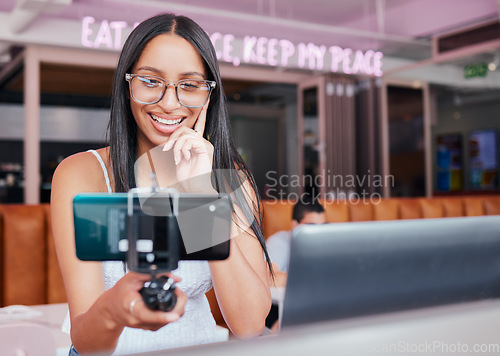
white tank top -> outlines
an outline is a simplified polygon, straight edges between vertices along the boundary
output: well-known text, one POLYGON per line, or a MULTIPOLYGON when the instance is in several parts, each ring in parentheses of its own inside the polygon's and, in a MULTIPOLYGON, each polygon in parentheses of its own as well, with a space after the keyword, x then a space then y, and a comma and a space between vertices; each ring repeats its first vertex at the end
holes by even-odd
MULTIPOLYGON (((181 281, 177 285, 188 297, 184 315, 178 321, 168 324, 155 332, 125 327, 120 337, 114 355, 128 354, 195 345, 221 341, 220 337, 217 333, 216 326, 208 301, 205 295, 212 287, 211 273, 207 261, 180 261, 177 269, 171 272, 180 277, 181 281)), ((124 263, 119 261, 108 261, 103 263, 104 276, 106 289, 113 287, 120 278, 124 276, 124 263)), ((111 187, 109 177, 104 163, 100 155, 94 150, 90 150, 100 162, 105 178, 109 194, 113 191, 111 187)), ((63 331, 70 332, 69 313, 63 325, 63 331)))

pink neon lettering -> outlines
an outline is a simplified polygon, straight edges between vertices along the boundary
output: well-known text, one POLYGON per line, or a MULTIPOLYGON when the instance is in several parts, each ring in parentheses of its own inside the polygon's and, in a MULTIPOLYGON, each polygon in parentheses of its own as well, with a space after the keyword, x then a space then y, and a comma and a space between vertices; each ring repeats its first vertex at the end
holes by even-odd
POLYGON ((295 48, 293 44, 289 41, 283 39, 279 41, 279 44, 281 48, 281 52, 280 61, 281 66, 285 67, 289 64, 288 63, 289 58, 293 56, 295 52, 295 48))
MULTIPOLYGON (((221 33, 217 32, 214 32, 210 37, 212 43, 215 48, 217 48, 217 41, 221 39, 222 37, 221 33)), ((217 59, 220 59, 222 55, 220 51, 216 51, 216 55, 217 59)))
POLYGON ((277 49, 278 41, 277 39, 271 38, 268 42, 267 62, 269 65, 273 66, 277 66, 278 62, 277 58, 276 58, 278 53, 277 49))
POLYGON ((299 66, 303 68, 306 64, 306 60, 308 63, 308 68, 312 70, 315 69, 321 70, 323 66, 323 54, 325 50, 324 45, 323 48, 318 47, 313 43, 309 43, 306 45, 302 43, 299 46, 299 66))
POLYGON ((361 72, 361 73, 365 73, 366 71, 364 67, 364 55, 362 51, 360 50, 358 50, 355 52, 354 59, 352 66, 352 73, 355 74, 361 72))
POLYGON ((257 45, 256 54, 257 63, 262 64, 266 64, 266 46, 268 41, 267 38, 263 37, 259 37, 257 41, 257 45))
POLYGON ((257 38, 252 36, 245 36, 244 38, 244 42, 243 49, 244 47, 243 58, 244 62, 248 63, 253 62, 257 62, 256 59, 256 55, 254 51, 254 47, 257 41, 257 38))
POLYGON ((326 50, 326 47, 324 46, 315 46, 313 43, 313 49, 316 61, 316 69, 318 70, 322 70, 324 66, 324 58, 326 50))
POLYGON ((351 68, 349 66, 351 58, 352 50, 353 49, 347 48, 345 49, 344 50, 344 54, 342 64, 342 69, 345 74, 351 74, 352 72, 351 68))
POLYGON ((307 47, 307 45, 303 43, 299 43, 298 48, 298 66, 302 69, 305 65, 308 54, 307 47))
POLYGON ((97 48, 101 46, 101 44, 105 44, 107 48, 112 48, 113 46, 111 31, 107 20, 103 20, 100 27, 95 40, 94 43, 94 47, 97 48))
POLYGON ((321 49, 316 46, 312 43, 308 43, 306 46, 304 43, 300 43, 298 47, 299 47, 299 54, 298 65, 302 68, 306 66, 306 60, 309 69, 321 69, 323 61, 322 58, 321 49))
POLYGON ((93 24, 95 21, 94 17, 89 16, 87 16, 82 19, 82 29, 81 42, 83 46, 88 47, 93 47, 93 43, 89 39, 89 37, 92 33, 93 32, 89 25, 93 24))
POLYGON ((373 74, 376 76, 382 76, 383 74, 382 67, 382 63, 383 53, 381 52, 375 52, 373 60, 373 74))
POLYGON ((343 49, 337 46, 333 46, 329 48, 329 50, 332 56, 331 65, 331 71, 334 72, 338 72, 339 68, 339 64, 341 63, 343 59, 344 53, 343 49))
MULTIPOLYGON (((297 64, 299 68, 307 68, 313 70, 323 70, 325 65, 326 47, 322 45, 318 46, 313 43, 299 43, 297 47, 289 40, 263 37, 245 36, 243 40, 243 62, 248 63, 255 63, 264 65, 288 67, 291 58, 297 53, 297 64)), ((350 47, 344 49, 338 46, 332 46, 327 49, 331 55, 330 72, 337 72, 341 71, 346 74, 352 74, 363 73, 368 75, 383 76, 382 63, 383 53, 370 50, 364 52, 360 50, 353 51, 350 47)), ((128 27, 125 21, 112 21, 102 20, 94 40, 90 39, 94 33, 95 17, 86 16, 82 20, 81 46, 95 48, 105 46, 109 49, 121 49, 123 38, 123 30, 128 27)), ((240 57, 233 54, 234 50, 233 44, 235 40, 235 36, 231 34, 222 35, 218 31, 209 36, 213 45, 220 50, 216 51, 217 58, 236 66, 240 65, 240 57)), ((134 29, 140 23, 136 22, 132 25, 134 29)))
POLYGON ((120 49, 122 44, 122 29, 126 28, 127 24, 126 22, 122 21, 114 21, 109 23, 110 28, 114 29, 115 36, 114 47, 116 49, 120 49))
POLYGON ((230 34, 228 34, 223 36, 223 38, 222 59, 227 62, 231 62, 233 61, 233 57, 231 56, 232 48, 233 50, 232 43, 233 39, 234 41, 234 36, 230 34))
POLYGON ((374 51, 372 50, 367 50, 365 53, 364 63, 365 73, 369 75, 373 74, 373 69, 371 63, 372 57, 373 59, 374 51))

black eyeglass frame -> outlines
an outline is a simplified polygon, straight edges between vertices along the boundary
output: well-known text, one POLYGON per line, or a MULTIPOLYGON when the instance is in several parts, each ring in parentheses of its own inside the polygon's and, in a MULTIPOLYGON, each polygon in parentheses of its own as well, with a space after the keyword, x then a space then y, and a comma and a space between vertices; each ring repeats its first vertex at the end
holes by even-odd
POLYGON ((170 85, 174 86, 177 101, 182 105, 189 108, 197 108, 201 107, 206 104, 210 96, 212 91, 216 86, 216 82, 208 80, 200 79, 182 79, 176 82, 168 82, 164 79, 160 77, 151 75, 133 74, 125 73, 125 79, 129 84, 130 93, 132 97, 136 102, 147 105, 152 105, 157 103, 161 101, 165 94, 167 89, 170 85), (136 77, 141 77, 152 78, 159 81, 163 83, 164 87, 163 92, 156 101, 150 102, 146 102, 139 100, 134 96, 131 81, 136 77), (178 91, 178 84, 189 81, 193 80, 203 82, 208 85, 209 89, 207 96, 205 100, 201 105, 193 106, 187 105, 182 102, 179 98, 178 91))

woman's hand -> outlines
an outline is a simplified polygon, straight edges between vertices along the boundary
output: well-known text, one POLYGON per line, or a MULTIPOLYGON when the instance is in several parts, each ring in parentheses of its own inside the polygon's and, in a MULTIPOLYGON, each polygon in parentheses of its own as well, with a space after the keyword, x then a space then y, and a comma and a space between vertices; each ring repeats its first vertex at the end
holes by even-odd
MULTIPOLYGON (((187 297, 179 288, 175 288, 175 293, 177 297, 177 302, 172 311, 166 312, 150 310, 144 303, 139 291, 143 287, 144 283, 150 280, 151 276, 147 274, 141 274, 134 272, 129 272, 117 282, 115 286, 107 291, 102 297, 106 299, 107 306, 106 310, 109 312, 108 319, 111 323, 110 327, 121 326, 126 326, 134 328, 139 328, 147 330, 155 331, 167 324, 176 321, 183 315, 187 297)), ((165 274, 176 282, 180 282, 180 278, 171 274, 165 274)))
POLYGON ((167 151, 172 149, 174 160, 176 167, 176 175, 177 181, 185 192, 196 193, 213 193, 214 191, 210 182, 212 167, 214 148, 212 144, 203 137, 205 128, 207 110, 209 103, 208 101, 203 107, 200 113, 193 129, 183 126, 177 129, 168 139, 162 151, 167 151))

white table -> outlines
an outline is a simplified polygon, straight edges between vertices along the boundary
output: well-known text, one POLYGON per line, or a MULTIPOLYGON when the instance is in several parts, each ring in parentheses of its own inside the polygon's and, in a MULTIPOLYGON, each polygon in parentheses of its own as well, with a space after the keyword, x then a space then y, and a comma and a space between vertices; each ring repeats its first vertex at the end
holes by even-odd
MULTIPOLYGON (((65 333, 60 329, 68 311, 67 303, 62 303, 58 304, 53 304, 29 306, 28 309, 40 315, 24 318, 18 318, 7 320, 2 320, 0 317, 0 324, 13 323, 17 324, 22 323, 29 323, 39 325, 48 328, 54 340, 56 351, 56 356, 67 356, 71 345, 71 340, 69 334, 65 333)), ((228 340, 229 336, 229 331, 225 328, 217 325, 217 342, 223 342, 228 340)))
POLYGON ((366 356, 389 355, 430 355, 434 356, 467 355, 500 355, 500 339, 498 332, 500 325, 500 299, 497 299, 399 312, 298 326, 284 330, 278 335, 272 335, 246 340, 233 339, 225 343, 213 344, 168 351, 147 353, 148 356, 172 355, 179 356, 215 355, 222 356, 286 355, 291 356, 318 355, 366 356))
POLYGON ((22 323, 29 323, 38 325, 48 329, 54 340, 57 356, 68 355, 69 349, 71 345, 71 341, 69 335, 61 331, 61 326, 68 311, 68 307, 66 303, 62 303, 58 304, 52 304, 29 306, 29 310, 39 315, 31 316, 27 313, 25 319, 20 312, 15 319, 0 319, 0 324, 13 323, 17 324, 22 323))
MULTIPOLYGON (((55 344, 56 350, 55 356, 67 356, 71 345, 71 340, 69 334, 65 333, 60 329, 68 311, 67 303, 61 303, 59 304, 53 304, 29 306, 28 309, 40 315, 23 318, 18 318, 7 320, 2 320, 0 317, 0 325, 11 323, 15 324, 24 323, 29 323, 34 324, 48 328, 53 338, 55 344)), ((217 325, 217 342, 223 342, 228 340, 229 332, 226 328, 217 325)))

